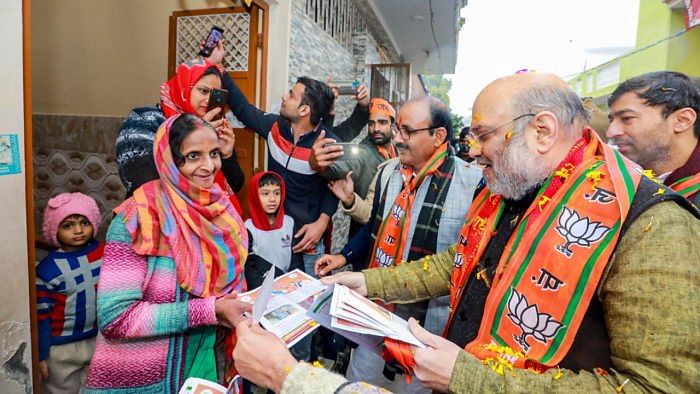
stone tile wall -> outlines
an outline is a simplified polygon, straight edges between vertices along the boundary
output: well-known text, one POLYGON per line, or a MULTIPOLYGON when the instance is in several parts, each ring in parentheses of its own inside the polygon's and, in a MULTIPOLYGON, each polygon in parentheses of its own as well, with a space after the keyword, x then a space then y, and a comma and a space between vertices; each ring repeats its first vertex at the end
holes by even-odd
POLYGON ((111 211, 124 199, 125 191, 119 178, 115 156, 115 141, 123 118, 113 117, 33 114, 33 158, 34 182, 33 189, 35 209, 35 227, 37 236, 41 236, 41 223, 44 210, 49 199, 55 195, 64 192, 81 192, 94 198, 100 209, 102 219, 98 234, 99 239, 103 239, 112 217, 111 211))

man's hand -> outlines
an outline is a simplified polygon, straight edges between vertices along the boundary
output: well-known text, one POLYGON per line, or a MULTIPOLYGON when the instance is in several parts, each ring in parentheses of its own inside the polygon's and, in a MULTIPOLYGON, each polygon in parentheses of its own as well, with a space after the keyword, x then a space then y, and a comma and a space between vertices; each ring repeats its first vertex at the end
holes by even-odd
POLYGON ((322 277, 325 276, 333 270, 338 269, 342 267, 346 264, 346 258, 341 254, 329 255, 331 254, 323 254, 315 263, 314 269, 316 276, 322 277))
POLYGON ((216 129, 218 137, 220 154, 223 159, 227 159, 233 155, 235 144, 235 135, 227 119, 224 118, 222 124, 216 129))
POLYGON ((457 345, 442 337, 432 334, 419 325, 415 319, 409 318, 409 329, 415 337, 427 346, 426 348, 411 347, 413 351, 416 365, 414 371, 417 378, 426 386, 436 391, 447 392, 456 360, 461 350, 457 345))
POLYGON ((322 278, 321 282, 326 285, 335 284, 341 284, 355 291, 359 294, 363 296, 367 296, 368 292, 366 283, 364 275, 360 272, 343 272, 331 276, 322 278))
POLYGON ((331 89, 334 96, 333 104, 329 113, 330 116, 335 116, 336 107, 336 103, 339 96, 339 89, 337 84, 333 84, 331 83, 332 79, 332 75, 329 75, 326 80, 325 82, 331 89))
POLYGON ((219 323, 229 328, 234 328, 239 323, 245 319, 243 313, 248 312, 252 312, 252 304, 237 299, 238 294, 236 292, 232 292, 232 293, 216 300, 215 303, 215 312, 219 323))
POLYGON ((369 94, 367 87, 363 84, 358 88, 357 94, 355 95, 355 99, 357 100, 359 105, 364 107, 368 107, 370 103, 369 94))
MULTIPOLYGON (((211 53, 207 60, 216 65, 222 64, 224 58, 226 53, 225 48, 223 44, 223 39, 221 39, 211 53)), ((204 42, 201 42, 200 49, 204 46, 204 42)))
POLYGON ((43 361, 39 361, 39 366, 41 378, 42 380, 47 381, 49 376, 49 371, 48 364, 47 360, 41 360, 43 361))
POLYGON ((321 214, 319 218, 315 222, 304 225, 295 235, 295 238, 303 237, 292 249, 293 253, 298 253, 310 250, 316 247, 327 227, 330 220, 329 216, 325 214, 321 214))
POLYGON ((327 168, 335 162, 335 160, 343 156, 343 150, 342 146, 334 145, 325 146, 336 142, 336 140, 331 138, 325 138, 325 130, 321 130, 316 140, 312 146, 309 161, 311 168, 315 171, 323 173, 327 168))
POLYGON ((334 180, 336 181, 330 181, 328 185, 330 189, 334 194, 342 203, 345 208, 351 207, 355 203, 354 183, 351 177, 353 171, 349 171, 344 179, 334 180))
POLYGON ((261 328, 258 324, 247 319, 236 326, 237 341, 233 353, 236 368, 241 376, 260 386, 269 388, 278 393, 280 392, 285 379, 291 370, 296 366, 297 362, 288 350, 286 344, 273 334, 261 328))

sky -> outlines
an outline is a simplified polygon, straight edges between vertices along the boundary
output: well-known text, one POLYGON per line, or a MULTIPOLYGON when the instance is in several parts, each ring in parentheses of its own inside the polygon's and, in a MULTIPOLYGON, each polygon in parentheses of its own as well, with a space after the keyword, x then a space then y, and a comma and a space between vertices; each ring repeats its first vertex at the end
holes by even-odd
POLYGON ((453 82, 449 93, 451 109, 470 120, 473 101, 480 90, 493 80, 524 68, 553 73, 563 77, 570 76, 601 64, 634 48, 636 35, 639 0, 502 0, 469 0, 468 5, 461 10, 461 17, 465 18, 465 23, 460 31, 455 75, 444 75, 453 82))

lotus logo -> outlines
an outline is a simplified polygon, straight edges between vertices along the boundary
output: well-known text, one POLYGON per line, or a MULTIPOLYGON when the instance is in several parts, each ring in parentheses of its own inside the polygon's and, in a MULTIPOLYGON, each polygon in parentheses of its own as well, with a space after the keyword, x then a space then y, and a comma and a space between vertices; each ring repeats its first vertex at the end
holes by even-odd
POLYGON ((605 226, 598 222, 590 222, 588 218, 581 218, 577 212, 569 209, 563 206, 563 210, 558 220, 558 225, 555 230, 567 241, 564 244, 556 246, 556 249, 570 259, 573 253, 569 246, 576 245, 588 248, 594 243, 600 240, 610 229, 610 227, 605 226))
POLYGON ((454 262, 454 266, 459 268, 460 267, 463 265, 464 259, 462 253, 456 253, 455 256, 454 262))
POLYGON ((394 204, 392 207, 392 215, 397 221, 402 219, 405 214, 405 210, 401 208, 398 204, 394 204))
POLYGON ((548 338, 552 338, 562 326, 562 324, 552 319, 552 315, 545 313, 539 313, 537 305, 530 305, 524 295, 513 289, 508 304, 508 313, 507 317, 523 331, 520 336, 513 336, 516 342, 522 347, 525 352, 529 352, 531 345, 526 341, 527 336, 531 336, 540 342, 546 345, 548 338))
POLYGON ((378 263, 380 267, 388 267, 393 265, 394 263, 394 258, 386 253, 380 248, 377 248, 375 254, 376 260, 378 263))

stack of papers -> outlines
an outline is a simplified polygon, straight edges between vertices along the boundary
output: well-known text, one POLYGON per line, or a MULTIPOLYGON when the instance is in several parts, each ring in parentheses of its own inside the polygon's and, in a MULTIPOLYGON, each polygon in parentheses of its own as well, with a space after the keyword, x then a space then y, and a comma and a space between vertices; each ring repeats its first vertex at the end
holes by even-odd
POLYGON ((407 321, 371 301, 345 286, 336 284, 328 287, 324 293, 313 303, 307 312, 307 316, 328 328, 359 344, 369 348, 377 353, 381 353, 381 345, 384 337, 392 338, 421 348, 426 347, 409 331, 407 321))
POLYGON ((311 333, 317 328, 318 324, 306 315, 307 310, 312 304, 315 298, 325 290, 326 286, 316 279, 299 270, 292 271, 275 279, 273 266, 260 287, 252 291, 239 295, 240 299, 245 302, 253 303, 253 319, 259 322, 267 330, 273 333, 281 339, 290 347, 311 333))

